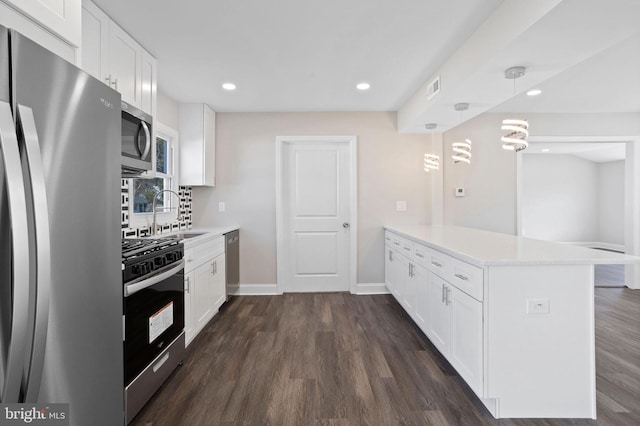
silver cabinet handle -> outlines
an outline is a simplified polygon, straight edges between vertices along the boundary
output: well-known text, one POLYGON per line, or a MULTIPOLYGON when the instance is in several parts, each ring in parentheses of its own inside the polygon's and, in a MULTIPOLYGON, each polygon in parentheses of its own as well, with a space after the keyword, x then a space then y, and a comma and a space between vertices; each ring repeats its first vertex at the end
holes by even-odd
POLYGON ((409 263, 409 277, 413 277, 414 276, 413 273, 413 264, 411 263, 409 263))
POLYGON ((467 281, 469 278, 467 276, 460 274, 456 273, 455 276, 456 277, 462 280, 467 281))
POLYGON ((411 248, 405 247, 403 247, 404 250, 410 252, 411 250, 411 248))
POLYGON ((192 257, 188 257, 186 261, 190 263, 191 262, 193 262, 193 258, 192 257))
POLYGON ((416 251, 416 256, 420 258, 424 258, 424 257, 421 253, 417 252, 416 251))
POLYGON ((188 276, 186 277, 185 278, 185 291, 186 293, 190 293, 190 277, 188 276))
POLYGON ((394 240, 393 244, 397 246, 400 246, 400 243, 399 242, 395 242, 394 240))
POLYGON ((445 303, 445 300, 446 296, 445 295, 446 291, 444 283, 442 285, 442 303, 445 303))
POLYGON ((27 343, 29 302, 30 272, 29 227, 26 200, 24 190, 25 188, 18 145, 18 141, 10 105, 0 100, 0 158, 4 165, 6 193, 12 230, 10 234, 12 251, 11 261, 12 267, 12 281, 0 283, 1 287, 12 289, 12 305, 9 301, 10 311, 9 323, 8 346, 3 359, 5 363, 3 373, 0 379, 0 400, 4 403, 19 403, 20 390, 27 343))
POLYGON ((28 369, 28 380, 26 388, 25 402, 35 402, 39 394, 44 363, 46 338, 47 334, 50 302, 51 248, 47 197, 43 163, 39 140, 32 109, 19 104, 19 124, 22 128, 25 149, 22 154, 26 156, 31 183, 31 190, 35 231, 36 255, 37 262, 34 334, 30 361, 28 369))
MULTIPOLYGON (((151 148, 151 139, 149 127, 148 127, 146 122, 142 121, 141 120, 141 125, 145 135, 145 138, 146 142, 144 150, 141 155, 141 159, 146 159, 149 152, 151 148)), ((138 141, 138 146, 139 144, 139 139, 138 141)))
POLYGON ((431 263, 433 263, 431 264, 437 267, 442 267, 442 264, 436 261, 432 261, 431 263))
POLYGON ((113 87, 114 85, 114 90, 118 91, 118 79, 116 78, 110 83, 113 87))
POLYGON ((104 77, 104 79, 108 86, 111 86, 111 75, 107 75, 109 76, 104 77))
POLYGON ((450 298, 451 290, 451 289, 447 287, 446 290, 445 304, 448 306, 451 302, 450 298))

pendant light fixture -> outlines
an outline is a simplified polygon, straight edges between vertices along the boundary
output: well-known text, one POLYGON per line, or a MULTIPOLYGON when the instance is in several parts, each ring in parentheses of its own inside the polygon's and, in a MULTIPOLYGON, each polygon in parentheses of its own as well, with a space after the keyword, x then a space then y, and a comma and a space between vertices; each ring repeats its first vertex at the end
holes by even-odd
MULTIPOLYGON (((439 155, 428 153, 424 153, 424 170, 429 173, 432 170, 439 170, 439 155)), ((431 149, 433 149, 434 140, 434 131, 437 127, 437 123, 428 123, 424 126, 427 130, 431 130, 431 149)))
MULTIPOLYGON (((472 143, 470 139, 465 139, 464 142, 456 142, 452 143, 452 148, 453 152, 452 156, 454 163, 458 163, 462 162, 470 164, 471 154, 471 147, 472 143)), ((460 122, 462 122, 462 111, 465 111, 469 109, 469 103, 458 103, 454 105, 454 110, 460 112, 460 122)))
MULTIPOLYGON (((502 145, 503 149, 518 152, 523 150, 528 147, 527 139, 529 135, 528 128, 528 121, 520 119, 503 119, 501 130, 508 132, 501 137, 502 145)), ((505 70, 505 78, 513 80, 513 96, 516 96, 515 80, 525 75, 526 68, 521 66, 517 66, 505 70)))

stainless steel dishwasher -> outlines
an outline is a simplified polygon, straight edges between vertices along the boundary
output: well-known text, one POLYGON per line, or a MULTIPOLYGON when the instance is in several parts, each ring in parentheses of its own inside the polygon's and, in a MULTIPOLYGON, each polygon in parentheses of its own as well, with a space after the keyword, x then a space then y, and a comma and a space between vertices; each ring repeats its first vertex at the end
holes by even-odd
POLYGON ((227 300, 230 293, 235 293, 239 284, 239 230, 236 230, 225 234, 226 252, 226 286, 227 300))

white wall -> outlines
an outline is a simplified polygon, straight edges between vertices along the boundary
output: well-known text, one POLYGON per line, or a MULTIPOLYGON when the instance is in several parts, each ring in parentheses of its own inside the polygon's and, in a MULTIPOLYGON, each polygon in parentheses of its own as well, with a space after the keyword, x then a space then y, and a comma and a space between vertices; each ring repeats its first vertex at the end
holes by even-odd
MULTIPOLYGON (((522 156, 522 235, 526 237, 557 242, 599 242, 599 199, 598 195, 599 181, 599 168, 597 163, 570 155, 526 154, 522 156)), ((622 207, 621 214, 625 213, 622 207)))
POLYGON ((358 283, 384 283, 384 249, 383 226, 389 224, 428 224, 430 220, 430 177, 423 169, 423 155, 431 140, 429 135, 397 134, 395 112, 338 112, 334 113, 218 113, 216 117, 216 188, 194 188, 193 203, 194 227, 201 227, 234 224, 241 226, 241 284, 276 284, 275 173, 275 136, 326 135, 357 135, 358 141, 358 283), (395 212, 396 200, 406 200, 407 212, 395 212), (226 213, 218 213, 218 204, 221 200, 226 203, 226 213))
POLYGON ((500 136, 500 127, 503 116, 498 114, 484 114, 444 133, 444 155, 443 159, 444 169, 444 224, 463 226, 511 234, 516 234, 516 154, 501 149, 500 136), (452 153, 451 144, 457 141, 462 141, 466 138, 472 139, 472 155, 471 164, 460 163, 454 164, 451 158, 452 153), (455 187, 463 187, 466 193, 465 197, 455 197, 455 187))
POLYGON ((598 189, 599 204, 598 213, 598 241, 603 243, 614 244, 624 246, 625 242, 625 160, 602 163, 598 164, 598 180, 599 184, 598 189))

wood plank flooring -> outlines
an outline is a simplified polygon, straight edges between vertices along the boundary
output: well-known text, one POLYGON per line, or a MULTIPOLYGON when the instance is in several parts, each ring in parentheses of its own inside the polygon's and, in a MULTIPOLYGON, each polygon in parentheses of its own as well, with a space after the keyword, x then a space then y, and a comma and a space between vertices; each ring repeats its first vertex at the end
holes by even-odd
POLYGON ((625 287, 625 265, 595 265, 595 273, 594 282, 596 287, 625 287))
POLYGON ((344 293, 295 294, 233 298, 189 347, 184 366, 179 367, 131 424, 140 425, 437 425, 640 425, 640 292, 627 289, 596 288, 596 320, 598 420, 494 419, 448 363, 389 295, 357 296, 344 293))

